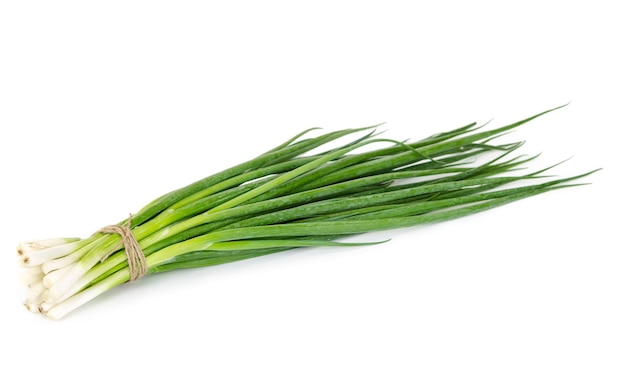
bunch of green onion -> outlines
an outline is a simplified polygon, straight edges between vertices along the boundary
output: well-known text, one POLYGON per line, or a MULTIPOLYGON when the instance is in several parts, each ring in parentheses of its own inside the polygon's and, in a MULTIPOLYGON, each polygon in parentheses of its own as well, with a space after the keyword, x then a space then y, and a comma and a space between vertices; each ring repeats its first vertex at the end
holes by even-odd
MULTIPOLYGON (((223 264, 300 247, 321 246, 351 246, 368 244, 339 242, 340 237, 373 231, 406 227, 458 218, 552 190, 577 185, 571 182, 593 172, 567 178, 547 178, 541 174, 548 169, 526 173, 513 173, 535 157, 513 155, 522 143, 493 144, 502 134, 548 112, 547 111, 510 125, 490 130, 471 124, 414 142, 402 142, 381 138, 375 127, 341 130, 311 137, 311 129, 257 157, 160 197, 120 224, 127 224, 145 257, 143 271, 148 275, 179 269, 223 264)), ((97 232, 86 238, 64 238, 22 243, 18 246, 23 281, 28 287, 26 307, 56 320, 97 296, 134 278, 120 235, 97 232)))

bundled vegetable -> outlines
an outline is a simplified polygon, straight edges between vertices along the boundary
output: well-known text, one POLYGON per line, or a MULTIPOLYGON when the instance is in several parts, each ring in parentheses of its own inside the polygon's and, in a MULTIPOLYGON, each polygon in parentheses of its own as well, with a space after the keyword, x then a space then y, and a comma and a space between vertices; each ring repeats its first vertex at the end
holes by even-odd
POLYGON ((338 242, 339 238, 349 235, 416 225, 461 217, 552 190, 577 185, 573 181, 594 172, 567 178, 537 180, 546 169, 523 174, 511 174, 536 157, 513 156, 522 143, 491 144, 503 134, 547 112, 490 131, 472 124, 448 132, 440 133, 416 142, 401 142, 377 137, 376 127, 342 130, 307 138, 308 130, 260 156, 162 196, 119 224, 106 227, 87 238, 64 238, 22 243, 17 248, 23 267, 22 278, 28 289, 26 307, 56 320, 97 296, 120 284, 148 275, 174 270, 227 263, 301 247, 318 246, 352 246, 369 244, 338 242), (333 148, 331 143, 351 135, 355 138, 333 148), (471 161, 493 153, 493 157, 481 163, 471 161))

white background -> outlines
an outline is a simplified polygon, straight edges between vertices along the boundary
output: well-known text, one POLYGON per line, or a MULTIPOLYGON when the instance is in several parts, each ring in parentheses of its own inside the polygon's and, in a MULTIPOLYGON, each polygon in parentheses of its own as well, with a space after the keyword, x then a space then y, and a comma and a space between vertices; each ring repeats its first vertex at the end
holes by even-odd
POLYGON ((514 3, 481 1, 401 2, 389 1, 316 2, 5 1, 0 4, 0 155, 2 214, 0 249, 0 385, 88 385, 339 386, 626 386, 626 296, 623 198, 619 193, 624 174, 623 150, 625 97, 624 20, 617 2, 531 1, 514 3), (119 221, 159 195, 261 153, 303 129, 318 125, 329 130, 385 123, 388 137, 416 139, 474 121, 504 124, 568 102, 570 106, 519 129, 507 139, 526 139, 525 154, 542 153, 536 168, 574 156, 554 172, 563 176, 605 168, 586 180, 592 185, 551 193, 471 217, 437 225, 371 235, 371 239, 394 239, 381 246, 350 249, 309 249, 222 266, 166 274, 119 287, 56 322, 28 313, 21 304, 25 291, 19 283, 14 247, 22 240, 61 236, 87 236, 102 226, 119 221))

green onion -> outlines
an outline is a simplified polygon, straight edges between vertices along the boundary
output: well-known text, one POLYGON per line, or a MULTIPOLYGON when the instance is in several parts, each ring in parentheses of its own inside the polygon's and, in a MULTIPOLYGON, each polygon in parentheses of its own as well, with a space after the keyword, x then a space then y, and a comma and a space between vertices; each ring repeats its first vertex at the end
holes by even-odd
POLYGON ((553 190, 580 185, 576 180, 596 171, 565 178, 546 177, 542 174, 550 168, 521 174, 516 173, 537 157, 514 156, 523 143, 495 143, 503 134, 555 109, 550 110, 495 130, 478 127, 474 123, 415 142, 402 142, 380 137, 377 126, 344 130, 313 136, 311 128, 257 157, 162 196, 113 228, 119 234, 98 232, 86 238, 60 238, 18 244, 18 255, 23 268, 21 278, 29 288, 25 305, 30 310, 57 319, 101 294, 140 275, 151 275, 172 270, 222 264, 302 247, 329 246, 361 246, 381 242, 349 243, 338 240, 346 236, 455 219, 553 190), (136 241, 143 256, 137 263, 146 267, 135 270, 130 247, 119 242, 125 231, 130 242, 136 241))

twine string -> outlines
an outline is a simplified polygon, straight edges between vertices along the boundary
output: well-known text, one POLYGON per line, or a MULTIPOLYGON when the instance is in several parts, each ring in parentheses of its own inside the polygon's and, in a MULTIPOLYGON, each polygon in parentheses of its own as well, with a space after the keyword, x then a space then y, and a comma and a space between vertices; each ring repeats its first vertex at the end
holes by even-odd
POLYGON ((130 215, 125 225, 112 225, 101 228, 98 232, 110 234, 118 234, 121 238, 120 244, 115 247, 115 249, 101 259, 101 262, 105 260, 123 244, 126 253, 130 277, 129 282, 135 281, 143 276, 147 273, 147 265, 145 256, 138 242, 132 232, 130 227, 132 219, 132 215, 130 215))

